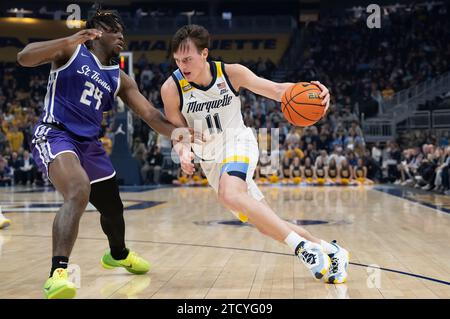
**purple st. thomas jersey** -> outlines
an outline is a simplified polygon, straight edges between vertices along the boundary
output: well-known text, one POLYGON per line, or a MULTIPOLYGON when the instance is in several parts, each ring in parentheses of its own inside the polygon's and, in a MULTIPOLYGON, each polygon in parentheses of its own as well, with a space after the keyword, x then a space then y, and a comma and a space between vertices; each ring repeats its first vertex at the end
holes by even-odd
POLYGON ((114 100, 120 85, 120 70, 118 65, 108 66, 102 65, 96 56, 90 52, 84 44, 76 46, 78 47, 68 62, 62 67, 50 71, 49 79, 44 104, 44 111, 41 117, 42 123, 50 123, 62 125, 68 131, 72 134, 77 136, 96 139, 100 131, 103 112, 111 110, 114 104, 114 100))

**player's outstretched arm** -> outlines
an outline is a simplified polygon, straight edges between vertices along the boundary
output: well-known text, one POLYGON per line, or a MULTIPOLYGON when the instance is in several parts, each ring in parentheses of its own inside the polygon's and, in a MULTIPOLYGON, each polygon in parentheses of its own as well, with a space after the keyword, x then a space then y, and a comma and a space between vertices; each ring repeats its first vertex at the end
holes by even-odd
POLYGON ((101 31, 94 29, 84 29, 68 37, 53 40, 30 43, 22 50, 17 55, 17 60, 20 65, 27 67, 32 67, 51 62, 54 64, 52 68, 57 68, 65 64, 73 54, 78 44, 101 37, 102 33, 101 31))
MULTIPOLYGON (((239 64, 226 64, 225 67, 226 72, 235 90, 238 91, 241 87, 249 90, 255 93, 277 101, 281 101, 283 95, 287 88, 294 84, 288 82, 282 83, 278 83, 259 77, 246 67, 239 64)), ((325 105, 328 110, 330 98, 329 91, 324 85, 317 81, 312 81, 312 83, 318 86, 321 90, 320 98, 323 98, 322 104, 325 105)))
MULTIPOLYGON (((177 87, 173 79, 169 77, 162 86, 161 89, 161 96, 164 106, 166 116, 169 121, 178 127, 184 127, 188 126, 184 117, 181 112, 180 107, 180 99, 177 87)), ((195 172, 195 167, 192 162, 194 155, 191 149, 190 143, 177 143, 175 140, 173 143, 173 147, 180 159, 181 168, 186 174, 191 175, 195 172)))
POLYGON ((120 86, 118 96, 141 118, 152 128, 159 133, 168 137, 171 138, 173 131, 177 128, 172 123, 168 121, 166 117, 158 110, 141 94, 135 81, 121 70, 120 75, 120 86))

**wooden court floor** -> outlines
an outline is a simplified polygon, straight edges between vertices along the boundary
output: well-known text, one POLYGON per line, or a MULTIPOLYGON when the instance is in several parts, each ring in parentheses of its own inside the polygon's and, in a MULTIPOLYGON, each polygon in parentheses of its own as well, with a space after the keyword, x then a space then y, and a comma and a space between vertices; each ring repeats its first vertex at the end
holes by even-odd
MULTIPOLYGON (((129 274, 123 269, 106 270, 101 268, 99 261, 107 246, 107 241, 101 230, 98 213, 89 207, 81 221, 79 236, 71 257, 71 277, 80 287, 76 298, 334 298, 450 298, 450 216, 447 212, 367 187, 262 187, 267 200, 282 218, 302 224, 312 233, 326 240, 336 239, 351 252, 348 283, 340 285, 325 284, 314 280, 301 262, 290 253, 288 247, 263 236, 253 227, 235 221, 233 215, 217 203, 215 195, 210 188, 186 188, 130 189, 122 192, 125 208, 127 245, 148 259, 153 267, 147 275, 137 276, 129 274)), ((55 212, 61 203, 61 197, 52 190, 17 188, 0 188, 0 198, 4 213, 14 222, 10 227, 0 231, 0 298, 43 298, 41 288, 48 275, 51 255, 51 228, 55 212)))

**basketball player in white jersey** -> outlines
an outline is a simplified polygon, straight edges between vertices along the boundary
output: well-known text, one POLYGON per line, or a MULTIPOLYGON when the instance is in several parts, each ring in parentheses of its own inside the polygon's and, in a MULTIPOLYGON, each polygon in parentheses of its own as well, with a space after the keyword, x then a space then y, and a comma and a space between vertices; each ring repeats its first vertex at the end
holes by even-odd
MULTIPOLYGON (((194 174, 194 152, 201 160, 200 164, 206 175, 209 183, 217 193, 219 201, 236 215, 243 222, 250 222, 262 233, 288 245, 318 280, 322 278, 328 283, 341 283, 347 280, 348 252, 334 242, 329 243, 313 236, 302 227, 286 222, 277 216, 264 199, 263 195, 253 180, 253 174, 257 164, 259 154, 257 141, 251 129, 245 126, 241 112, 241 103, 238 92, 243 87, 255 93, 281 102, 282 93, 294 83, 277 83, 258 77, 247 68, 239 64, 226 64, 222 62, 208 61, 209 32, 199 25, 187 25, 178 30, 172 40, 172 54, 178 68, 171 77, 166 80, 161 89, 167 119, 179 127, 195 127, 211 133, 208 141, 200 148, 196 145, 177 143, 174 148, 179 156, 182 170, 189 175, 194 174)), ((327 88, 318 82, 314 82, 321 88, 324 106, 328 107, 330 98, 327 88)))

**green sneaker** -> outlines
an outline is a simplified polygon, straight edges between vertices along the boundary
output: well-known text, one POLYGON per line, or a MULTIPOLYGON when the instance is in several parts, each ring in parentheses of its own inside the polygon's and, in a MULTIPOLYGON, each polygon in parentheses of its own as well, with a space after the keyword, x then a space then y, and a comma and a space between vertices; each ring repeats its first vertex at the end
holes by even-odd
POLYGON ((53 273, 52 277, 48 278, 43 287, 44 294, 47 299, 71 299, 75 297, 76 293, 76 288, 75 284, 68 280, 67 270, 62 268, 57 268, 53 273))
POLYGON ((103 256, 101 260, 102 266, 107 269, 111 269, 119 267, 123 267, 129 272, 135 274, 144 274, 148 272, 150 268, 150 264, 136 253, 130 250, 126 259, 120 260, 115 260, 111 255, 110 251, 107 251, 103 256))
POLYGON ((10 226, 11 222, 11 220, 6 218, 7 217, 4 217, 0 209, 0 229, 6 228, 6 227, 10 226))

